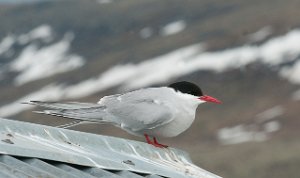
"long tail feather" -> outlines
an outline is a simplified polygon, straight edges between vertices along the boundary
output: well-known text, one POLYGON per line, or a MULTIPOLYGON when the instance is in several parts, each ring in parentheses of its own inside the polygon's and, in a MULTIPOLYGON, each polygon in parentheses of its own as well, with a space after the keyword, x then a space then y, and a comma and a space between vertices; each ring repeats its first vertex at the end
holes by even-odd
POLYGON ((112 122, 104 120, 106 114, 105 110, 106 108, 107 107, 99 104, 87 103, 68 102, 68 103, 47 102, 35 101, 31 101, 27 103, 24 104, 29 104, 39 106, 46 108, 50 108, 50 110, 34 111, 32 111, 36 113, 49 115, 67 118, 74 119, 78 121, 77 125, 81 123, 82 121, 89 122, 108 123, 112 123, 112 122))
POLYGON ((78 109, 85 108, 98 107, 101 105, 97 104, 90 103, 72 102, 59 103, 57 102, 49 102, 35 101, 32 101, 28 102, 24 102, 21 104, 26 104, 39 106, 41 107, 55 109, 78 109))

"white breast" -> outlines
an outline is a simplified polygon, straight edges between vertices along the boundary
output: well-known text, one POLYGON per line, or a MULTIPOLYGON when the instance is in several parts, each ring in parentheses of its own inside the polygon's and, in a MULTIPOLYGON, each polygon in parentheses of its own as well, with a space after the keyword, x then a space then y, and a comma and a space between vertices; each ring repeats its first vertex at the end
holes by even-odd
POLYGON ((193 96, 185 94, 179 93, 179 101, 175 103, 173 103, 172 109, 174 109, 174 119, 170 122, 169 123, 159 127, 155 128, 152 129, 149 134, 153 136, 162 137, 175 137, 189 128, 195 119, 195 115, 197 107, 201 102, 199 99, 199 101, 193 96))
POLYGON ((169 123, 163 126, 153 129, 152 134, 154 135, 152 136, 170 137, 174 137, 178 135, 186 130, 190 127, 193 122, 195 118, 195 110, 189 109, 189 111, 179 112, 178 113, 172 122, 169 123))

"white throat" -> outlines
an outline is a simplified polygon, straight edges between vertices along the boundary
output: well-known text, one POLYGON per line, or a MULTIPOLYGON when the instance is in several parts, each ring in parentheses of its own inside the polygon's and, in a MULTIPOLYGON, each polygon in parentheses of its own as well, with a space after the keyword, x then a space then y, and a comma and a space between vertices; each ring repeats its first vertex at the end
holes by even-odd
POLYGON ((183 104, 196 109, 198 105, 207 102, 199 99, 198 99, 199 97, 184 93, 178 92, 177 90, 176 95, 183 100, 182 101, 183 104))
POLYGON ((159 136, 168 137, 172 137, 176 136, 184 131, 190 127, 193 122, 195 118, 196 110, 199 104, 206 102, 198 99, 198 97, 192 95, 179 92, 176 92, 175 95, 176 99, 172 102, 173 106, 173 109, 176 109, 176 116, 172 122, 159 128, 157 128, 157 133, 161 133, 160 134, 159 136))

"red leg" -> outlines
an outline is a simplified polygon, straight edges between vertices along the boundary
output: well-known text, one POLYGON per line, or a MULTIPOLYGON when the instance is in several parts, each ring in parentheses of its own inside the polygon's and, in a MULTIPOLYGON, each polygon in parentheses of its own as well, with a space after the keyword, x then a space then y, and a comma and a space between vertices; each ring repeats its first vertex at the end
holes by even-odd
POLYGON ((153 137, 154 143, 154 144, 159 146, 160 147, 167 148, 169 146, 158 143, 155 137, 153 137))
POLYGON ((156 147, 162 148, 166 148, 169 146, 165 145, 158 143, 155 137, 153 137, 153 141, 152 142, 147 134, 144 134, 145 137, 148 144, 150 144, 156 147))
POLYGON ((144 135, 146 139, 147 143, 153 145, 155 143, 152 142, 147 134, 144 134, 144 135))

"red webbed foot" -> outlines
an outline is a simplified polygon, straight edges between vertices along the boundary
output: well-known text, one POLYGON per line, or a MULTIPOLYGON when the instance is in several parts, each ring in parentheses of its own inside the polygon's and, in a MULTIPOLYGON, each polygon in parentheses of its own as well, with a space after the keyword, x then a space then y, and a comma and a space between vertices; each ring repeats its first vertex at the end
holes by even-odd
POLYGON ((150 144, 156 147, 162 148, 166 148, 169 146, 165 145, 158 143, 157 139, 154 137, 153 136, 153 141, 151 140, 147 134, 144 134, 145 137, 148 144, 150 144))

